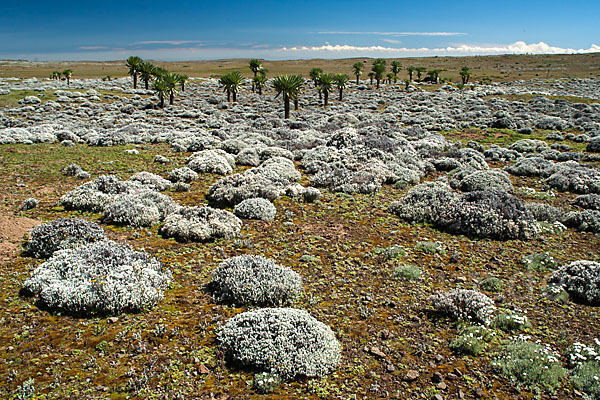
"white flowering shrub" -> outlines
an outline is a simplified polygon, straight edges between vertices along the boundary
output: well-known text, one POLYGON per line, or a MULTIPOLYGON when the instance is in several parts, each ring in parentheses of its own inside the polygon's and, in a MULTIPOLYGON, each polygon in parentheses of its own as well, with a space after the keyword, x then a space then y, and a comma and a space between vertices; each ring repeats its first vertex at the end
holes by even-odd
POLYGON ((276 264, 273 260, 261 256, 243 255, 224 260, 213 273, 211 282, 209 286, 216 301, 220 303, 232 303, 240 305, 273 306, 278 306, 291 303, 302 293, 302 281, 299 275, 290 268, 276 264))
POLYGON ((489 190, 499 190, 507 192, 512 192, 514 189, 507 173, 498 169, 479 170, 467 169, 460 169, 451 176, 450 185, 454 188, 466 192, 489 190))
POLYGON ((600 194, 587 194, 578 196, 573 200, 573 204, 582 208, 592 210, 596 210, 600 211, 600 194))
POLYGON ((571 379, 577 389, 581 390, 588 395, 590 399, 595 400, 600 399, 600 341, 595 337, 593 345, 589 346, 578 342, 574 343, 568 351, 568 366, 574 369, 571 376, 571 379))
POLYGON ((26 211, 37 207, 39 203, 39 201, 35 198, 32 197, 27 199, 19 206, 18 210, 21 211, 26 211))
POLYGON ((223 150, 217 149, 212 149, 210 150, 202 150, 191 155, 187 160, 187 166, 191 169, 198 173, 213 173, 223 175, 231 174, 235 165, 235 158, 231 155, 223 150))
POLYGON ((435 310, 442 313, 457 319, 481 323, 485 325, 489 325, 494 315, 496 308, 492 299, 480 292, 472 290, 462 289, 455 289, 448 292, 438 294, 431 297, 430 299, 435 310))
POLYGON ((30 240, 26 245, 27 253, 33 257, 42 258, 50 257, 55 251, 68 249, 106 239, 104 230, 96 223, 81 219, 69 218, 60 218, 51 222, 39 225, 33 228, 30 234, 30 240))
POLYGON ((62 173, 66 176, 75 176, 84 170, 77 164, 70 164, 62 170, 62 173))
POLYGON ((555 163, 549 160, 537 156, 535 157, 528 157, 520 158, 516 163, 505 168, 510 174, 519 176, 540 177, 548 177, 556 171, 555 163))
POLYGON ((287 187, 292 184, 289 180, 279 177, 274 173, 267 173, 259 167, 246 170, 241 173, 230 175, 221 179, 211 186, 209 190, 208 197, 210 200, 220 204, 233 206, 248 198, 255 198, 260 197, 272 201, 285 194, 287 187))
POLYGON ((146 171, 142 171, 132 175, 129 179, 129 181, 139 182, 143 185, 152 190, 159 191, 163 191, 169 189, 172 185, 170 181, 165 179, 158 175, 146 171))
POLYGON ((154 258, 142 251, 134 251, 125 245, 110 241, 100 241, 72 249, 56 251, 49 260, 41 264, 24 283, 24 292, 35 295, 42 304, 52 310, 86 314, 117 314, 130 311, 135 312, 154 305, 162 299, 164 291, 171 281, 171 272, 154 258))
POLYGON ((564 192, 569 191, 569 192, 585 194, 591 193, 600 194, 600 171, 596 169, 590 168, 580 165, 574 161, 568 161, 563 163, 558 164, 555 172, 546 179, 546 183, 552 187, 564 192))
POLYGON ((239 314, 229 319, 218 332, 217 337, 221 347, 230 361, 239 365, 278 375, 285 379, 292 379, 296 377, 321 377, 333 371, 341 361, 341 350, 340 345, 330 328, 317 320, 304 310, 288 308, 265 308, 239 314))
POLYGON ((434 222, 445 230, 473 237, 484 237, 502 240, 515 239, 531 239, 539 233, 540 228, 533 216, 525 207, 519 199, 505 192, 499 191, 476 191, 463 194, 458 200, 441 208, 434 222))
POLYGON ((543 345, 539 343, 532 343, 527 341, 527 337, 521 336, 515 338, 504 347, 498 359, 492 362, 492 366, 510 379, 516 383, 525 385, 529 388, 538 392, 547 391, 553 392, 558 388, 562 380, 566 375, 566 371, 562 366, 559 360, 560 355, 547 345, 543 345))
POLYGON ((169 175, 169 180, 174 183, 179 182, 188 183, 197 180, 199 176, 196 172, 191 169, 187 167, 181 167, 183 168, 178 168, 171 171, 169 175))
POLYGON ((276 214, 276 208, 269 200, 262 198, 249 198, 235 205, 234 210, 234 214, 239 218, 263 220, 265 221, 269 221, 273 220, 276 214))
POLYGON ((487 344, 494 337, 494 332, 482 326, 471 325, 467 325, 460 330, 460 334, 453 340, 449 344, 450 349, 458 353, 467 355, 478 356, 485 348, 487 344))
POLYGON ((543 221, 551 223, 561 220, 563 216, 563 212, 560 208, 554 207, 550 205, 542 203, 530 202, 526 202, 525 206, 529 212, 533 215, 536 221, 543 221))
POLYGON ((205 206, 206 207, 181 207, 166 217, 164 223, 158 232, 165 237, 173 237, 177 240, 184 242, 197 241, 205 241, 217 238, 231 238, 237 235, 241 229, 242 225, 242 221, 230 212, 205 206))
POLYGON ((593 305, 600 305, 600 263, 592 261, 578 260, 564 266, 555 271, 549 279, 549 284, 553 286, 561 287, 568 292, 571 296, 588 304, 593 305))
POLYGON ((256 391, 261 394, 269 394, 274 392, 277 387, 281 382, 281 380, 278 375, 265 372, 261 372, 254 375, 253 386, 256 391))
POLYGON ((340 192, 352 194, 355 193, 374 193, 380 190, 384 179, 378 174, 368 171, 355 171, 342 167, 334 167, 322 169, 312 178, 311 183, 317 187, 325 187, 334 192, 340 192))
POLYGON ((523 330, 531 328, 531 324, 528 319, 526 315, 518 310, 502 310, 498 315, 493 322, 493 327, 502 330, 506 332, 514 332, 523 330))
POLYGON ((538 253, 530 254, 524 257, 522 261, 528 270, 540 271, 554 270, 560 265, 555 258, 547 252, 545 253, 538 253))
POLYGON ((588 231, 596 233, 600 232, 600 211, 596 210, 584 210, 582 211, 572 211, 565 214, 562 218, 562 222, 568 227, 574 228, 580 231, 588 231))
POLYGON ((391 203, 388 209, 388 211, 409 222, 434 222, 443 208, 457 200, 458 195, 451 190, 449 186, 438 182, 427 182, 418 185, 410 189, 406 195, 399 200, 391 203))
POLYGON ((514 150, 520 153, 528 153, 541 152, 545 150, 549 149, 549 145, 544 141, 536 139, 522 139, 513 143, 510 147, 510 149, 514 150))
POLYGON ((67 210, 78 210, 96 212, 102 212, 107 204, 113 201, 116 195, 129 193, 135 190, 139 190, 144 187, 140 182, 126 181, 127 182, 120 181, 118 177, 111 175, 102 175, 89 182, 84 183, 61 197, 61 203, 67 210))
POLYGON ((600 364, 600 340, 595 337, 593 345, 587 345, 579 342, 575 342, 567 351, 568 363, 569 368, 573 368, 586 362, 592 361, 600 364))
POLYGON ((132 193, 119 196, 105 207, 103 217, 103 221, 111 223, 136 227, 147 227, 155 225, 162 221, 167 215, 175 211, 179 206, 167 195, 151 190, 140 190, 132 193))

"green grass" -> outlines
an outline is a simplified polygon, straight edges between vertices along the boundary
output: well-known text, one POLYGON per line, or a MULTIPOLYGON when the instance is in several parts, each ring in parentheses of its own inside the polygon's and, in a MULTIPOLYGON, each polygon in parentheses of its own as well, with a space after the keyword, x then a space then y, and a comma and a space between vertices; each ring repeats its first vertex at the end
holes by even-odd
MULTIPOLYGON (((8 95, 0 95, 0 107, 13 108, 21 106, 18 101, 28 96, 34 96, 39 97, 42 103, 52 100, 54 101, 58 98, 54 94, 58 89, 50 89, 45 91, 25 90, 12 90, 8 95)), ((118 91, 108 90, 97 90, 101 98, 105 95, 125 97, 132 97, 134 94, 129 94, 118 91)), ((88 89, 60 89, 66 91, 79 92, 84 93, 88 89)), ((149 96, 141 96, 145 98, 149 96)), ((106 100, 102 99, 102 103, 106 100)))

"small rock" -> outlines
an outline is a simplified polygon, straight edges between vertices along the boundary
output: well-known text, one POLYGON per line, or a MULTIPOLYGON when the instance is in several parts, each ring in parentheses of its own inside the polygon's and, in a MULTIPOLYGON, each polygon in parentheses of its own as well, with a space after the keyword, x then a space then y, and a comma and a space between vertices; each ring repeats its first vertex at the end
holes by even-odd
POLYGON ((439 394, 435 394, 433 398, 435 400, 443 400, 443 397, 439 394))
POLYGON ((446 390, 447 388, 447 384, 443 382, 441 382, 436 385, 436 386, 437 389, 442 390, 446 390))
POLYGON ((465 283, 467 282, 467 278, 463 276, 460 276, 455 279, 455 282, 460 283, 465 283))
POLYGON ((379 358, 384 358, 387 356, 377 347, 374 346, 370 348, 369 352, 373 355, 379 358))
POLYGON ((108 320, 109 323, 114 323, 118 322, 119 318, 117 317, 109 317, 108 320))
POLYGON ((197 369, 200 374, 205 375, 210 373, 209 369, 203 364, 200 364, 197 369))
POLYGON ((434 372, 433 376, 432 377, 432 382, 435 383, 439 383, 443 381, 443 378, 440 372, 434 372))
POLYGON ((463 392, 461 391, 463 390, 459 390, 458 393, 459 400, 460 399, 464 399, 465 396, 463 392))
POLYGON ((396 370, 393 364, 388 364, 386 367, 387 372, 390 372, 391 373, 395 371, 396 370))
POLYGON ((473 393, 476 398, 482 398, 484 396, 484 392, 482 388, 480 387, 478 387, 474 389, 473 393))
POLYGON ((459 377, 456 374, 452 373, 448 373, 447 378, 450 380, 455 380, 459 377))
POLYGON ((409 382, 415 381, 419 377, 419 373, 415 370, 409 370, 404 377, 403 380, 409 382))

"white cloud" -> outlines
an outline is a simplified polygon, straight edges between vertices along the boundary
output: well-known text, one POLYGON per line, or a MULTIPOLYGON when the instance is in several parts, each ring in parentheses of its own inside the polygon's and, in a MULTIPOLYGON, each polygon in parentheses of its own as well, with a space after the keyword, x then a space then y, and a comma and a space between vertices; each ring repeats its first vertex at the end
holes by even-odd
POLYGON ((386 32, 368 31, 364 32, 352 31, 323 31, 319 32, 314 32, 318 34, 353 35, 372 35, 395 36, 463 36, 468 34, 461 32, 386 32))
POLYGON ((132 44, 135 45, 140 45, 157 44, 161 44, 178 45, 187 44, 202 43, 202 41, 192 40, 187 40, 171 41, 167 40, 165 41, 146 41, 136 42, 132 44))
POLYGON ((386 38, 382 38, 384 39, 380 39, 383 41, 391 44, 399 44, 402 42, 399 40, 392 39, 386 38))
POLYGON ((332 57, 349 56, 375 56, 379 55, 390 56, 423 56, 446 55, 450 56, 471 55, 516 54, 576 54, 600 52, 600 46, 593 44, 587 49, 576 49, 551 46, 543 42, 528 44, 522 41, 519 41, 511 44, 501 45, 473 45, 467 44, 436 48, 402 48, 373 46, 332 45, 328 44, 320 46, 304 46, 284 47, 280 49, 281 52, 303 57, 320 55, 326 57, 329 53, 332 57))
POLYGON ((79 49, 84 50, 99 50, 106 49, 109 47, 103 46, 80 46, 79 49))

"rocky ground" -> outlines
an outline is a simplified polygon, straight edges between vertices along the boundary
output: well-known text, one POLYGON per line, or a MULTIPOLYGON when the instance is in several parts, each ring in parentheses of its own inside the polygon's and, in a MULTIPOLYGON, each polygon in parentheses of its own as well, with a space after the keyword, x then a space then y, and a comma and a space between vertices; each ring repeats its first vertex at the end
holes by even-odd
MULTIPOLYGON (((17 99, 0 110, 0 164, 2 168, 0 218, 1 291, 0 392, 4 398, 191 398, 395 398, 581 398, 585 392, 598 396, 599 387, 577 383, 581 368, 572 362, 574 342, 593 347, 600 327, 594 288, 570 286, 562 267, 579 260, 600 261, 600 128, 599 79, 528 81, 467 87, 383 85, 379 90, 364 82, 350 85, 340 102, 332 92, 329 107, 322 108, 317 92, 309 83, 291 120, 282 119, 283 105, 271 90, 264 97, 251 93, 248 82, 234 103, 227 103, 215 79, 192 80, 171 106, 159 109, 151 91, 131 89, 129 79, 56 81, 2 79, 0 97, 17 99), (271 367, 285 378, 271 393, 261 395, 260 366, 248 368, 233 360, 218 338, 223 325, 235 315, 262 306, 218 301, 207 286, 221 261, 242 254, 265 256, 301 276, 303 291, 285 305, 304 310, 331 329, 341 348, 341 358, 329 357, 327 362, 338 367, 309 376, 290 376, 289 368, 271 367), (43 297, 26 297, 21 289, 44 259, 25 252, 33 225, 71 216, 99 223, 109 239, 149 253, 173 273, 163 299, 138 312, 76 313, 42 304, 43 297), (512 343, 537 343, 549 347, 547 358, 516 369, 503 364, 512 343), (471 290, 469 300, 451 300, 455 289, 471 290), (533 380, 522 374, 540 372, 533 380), (507 325, 506 318, 522 322, 507 325)), ((584 281, 600 282, 592 268, 584 281)))

